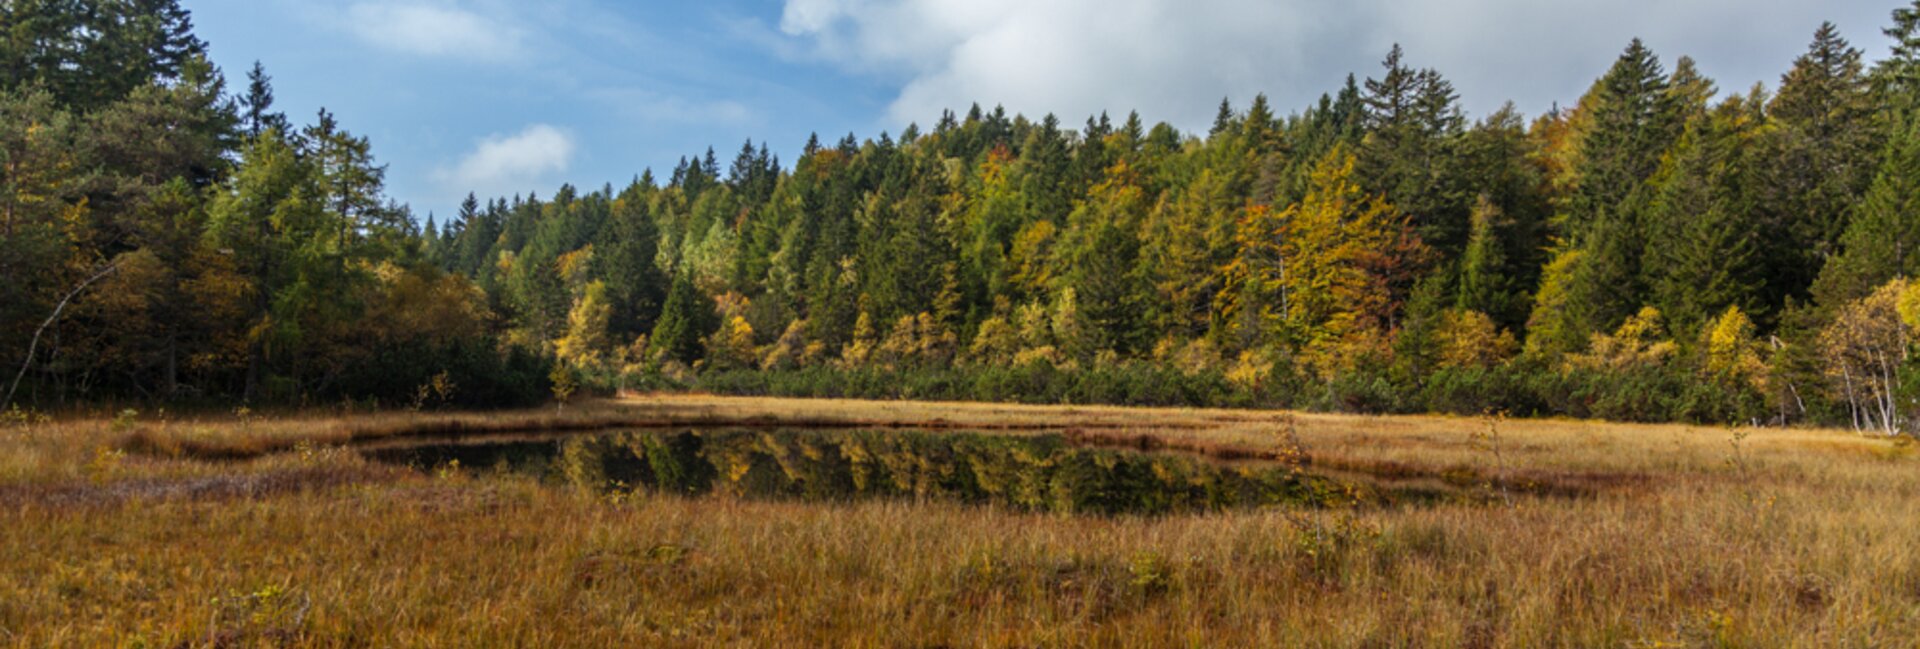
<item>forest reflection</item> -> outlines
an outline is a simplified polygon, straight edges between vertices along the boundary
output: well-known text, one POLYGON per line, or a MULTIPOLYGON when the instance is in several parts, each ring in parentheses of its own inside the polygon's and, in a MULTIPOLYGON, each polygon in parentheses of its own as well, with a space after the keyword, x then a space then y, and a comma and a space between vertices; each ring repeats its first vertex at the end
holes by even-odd
POLYGON ((371 459, 429 470, 460 469, 530 474, 545 480, 602 492, 635 492, 824 501, 871 499, 937 500, 1004 507, 1025 511, 1085 514, 1161 514, 1269 506, 1348 506, 1378 499, 1372 490, 1308 472, 1303 467, 1273 462, 1222 462, 1191 454, 1077 446, 1059 434, 1019 435, 888 430, 725 430, 633 431, 536 439, 449 442, 364 451, 371 459))

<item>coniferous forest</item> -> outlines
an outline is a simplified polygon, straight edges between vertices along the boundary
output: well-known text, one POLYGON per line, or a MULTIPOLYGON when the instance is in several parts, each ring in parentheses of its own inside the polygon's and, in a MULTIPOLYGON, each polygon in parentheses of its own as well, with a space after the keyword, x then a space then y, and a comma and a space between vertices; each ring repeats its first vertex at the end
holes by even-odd
POLYGON ((1465 114, 1447 77, 1397 47, 1310 106, 1272 106, 1263 96, 1222 101, 1211 129, 1188 133, 1138 114, 1032 118, 980 105, 875 137, 814 137, 795 160, 781 161, 761 142, 708 150, 620 185, 508 197, 469 197, 457 214, 418 215, 387 197, 373 144, 327 114, 291 117, 276 110, 267 70, 219 71, 175 0, 31 0, 0 5, 0 390, 14 411, 102 403, 513 406, 623 389, 818 396, 1304 408, 1360 412, 1514 413, 1647 421, 1808 423, 1900 434, 1920 422, 1920 282, 1920 68, 1920 2, 1892 12, 1890 53, 1862 53, 1831 25, 1808 25, 1809 44, 1772 85, 1720 88, 1688 59, 1631 42, 1583 95, 1544 115, 1465 114))

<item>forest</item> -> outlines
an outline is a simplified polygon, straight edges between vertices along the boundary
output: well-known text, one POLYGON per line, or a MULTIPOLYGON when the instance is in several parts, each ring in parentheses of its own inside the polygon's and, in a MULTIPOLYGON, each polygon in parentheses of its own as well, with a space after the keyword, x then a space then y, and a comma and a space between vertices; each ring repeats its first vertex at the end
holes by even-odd
POLYGON ((467 199, 457 214, 420 216, 388 196, 373 147, 324 110, 302 125, 274 108, 272 80, 260 64, 230 83, 176 0, 24 0, 0 3, 0 308, 0 406, 12 416, 91 404, 152 403, 186 406, 509 407, 622 390, 692 390, 726 394, 1290 408, 1373 413, 1497 413, 1636 421, 1837 425, 1887 435, 1910 434, 1920 422, 1920 282, 1920 110, 1920 1, 1894 11, 1885 31, 1895 45, 1872 61, 1832 25, 1809 25, 1811 42, 1774 85, 1722 89, 1685 56, 1667 59, 1634 40, 1581 96, 1544 115, 1466 114, 1450 81, 1399 48, 1307 107, 1224 100, 1206 133, 1104 113, 1077 125, 977 106, 869 139, 813 137, 789 165, 750 140, 726 161, 713 148, 616 187, 556 187, 551 194, 467 199))

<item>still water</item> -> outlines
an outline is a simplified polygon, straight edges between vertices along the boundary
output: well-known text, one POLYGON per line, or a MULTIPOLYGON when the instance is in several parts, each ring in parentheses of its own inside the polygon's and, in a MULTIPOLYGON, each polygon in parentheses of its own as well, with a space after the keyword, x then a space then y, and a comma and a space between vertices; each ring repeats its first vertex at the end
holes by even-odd
POLYGON ((641 430, 606 433, 453 441, 363 450, 369 458, 431 471, 457 465, 461 470, 530 474, 547 481, 593 490, 819 501, 878 499, 934 500, 997 506, 1026 511, 1084 514, 1161 514, 1272 506, 1348 506, 1378 499, 1370 489, 1279 463, 1224 463, 1192 454, 1077 446, 1058 434, 1023 435, 889 430, 815 430, 696 429, 667 431, 641 430))

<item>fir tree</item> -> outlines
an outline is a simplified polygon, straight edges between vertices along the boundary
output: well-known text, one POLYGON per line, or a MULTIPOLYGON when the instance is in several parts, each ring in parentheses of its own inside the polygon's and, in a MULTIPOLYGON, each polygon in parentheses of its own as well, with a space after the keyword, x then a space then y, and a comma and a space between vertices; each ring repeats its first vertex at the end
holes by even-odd
POLYGON ((665 358, 691 364, 700 358, 704 348, 703 341, 718 328, 717 316, 713 301, 696 288, 686 272, 675 278, 660 317, 650 337, 650 342, 654 350, 665 358))
POLYGON ((1821 305, 1834 306, 1867 296, 1889 279, 1920 274, 1920 255, 1915 252, 1920 243, 1920 123, 1909 121, 1888 144, 1885 160, 1841 240, 1842 251, 1823 270, 1815 288, 1815 296, 1821 305))
MULTIPOLYGON (((1749 213, 1735 198, 1740 186, 1742 147, 1747 136, 1735 130, 1741 123, 1733 116, 1724 116, 1711 120, 1701 119, 1682 139, 1670 157, 1648 212, 1649 232, 1646 274, 1659 308, 1679 332, 1689 332, 1733 306, 1749 314, 1764 307, 1758 290, 1763 282, 1756 268, 1759 234, 1749 213)), ((1730 112, 1737 113, 1739 100, 1732 100, 1730 112)))
POLYGON ((1807 52, 1796 60, 1767 111, 1776 127, 1768 131, 1762 143, 1760 173, 1765 177, 1751 187, 1754 208, 1760 213, 1769 236, 1762 252, 1769 270, 1768 301, 1776 304, 1788 298, 1804 299, 1823 265, 1839 251, 1840 239, 1855 204, 1872 180, 1876 129, 1871 92, 1861 64, 1861 52, 1849 46, 1830 22, 1821 26, 1807 52))

